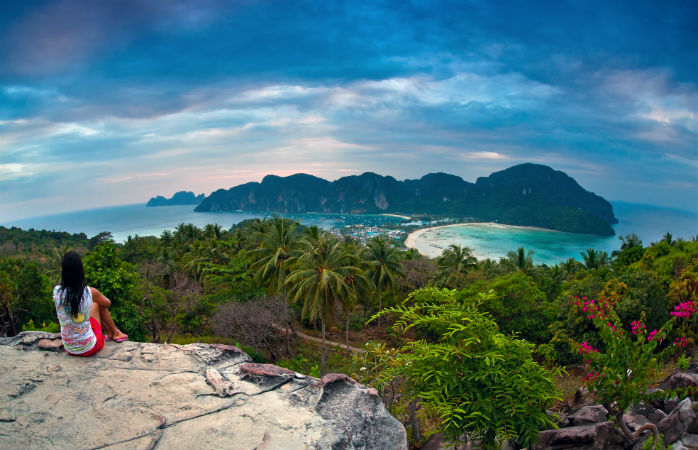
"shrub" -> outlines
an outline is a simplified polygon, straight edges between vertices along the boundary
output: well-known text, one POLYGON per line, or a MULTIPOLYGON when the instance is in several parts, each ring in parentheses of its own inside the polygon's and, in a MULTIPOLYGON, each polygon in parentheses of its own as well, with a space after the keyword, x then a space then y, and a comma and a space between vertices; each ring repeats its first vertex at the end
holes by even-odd
POLYGON ((130 339, 136 341, 144 341, 146 334, 146 330, 143 324, 144 319, 141 313, 137 310, 134 300, 134 291, 136 276, 129 264, 121 260, 118 255, 118 249, 113 241, 107 240, 94 247, 84 258, 85 274, 88 284, 97 289, 112 302, 110 309, 113 320, 122 331, 128 334, 130 339))
POLYGON ((286 304, 280 299, 272 297, 273 298, 263 298, 237 303, 229 303, 220 306, 213 319, 213 327, 217 334, 238 339, 245 344, 257 349, 262 349, 268 353, 272 360, 276 360, 278 356, 278 348, 284 337, 277 326, 285 317, 286 304))
POLYGON ((418 400, 441 419, 440 429, 450 441, 461 441, 465 436, 479 440, 483 448, 496 448, 508 439, 515 439, 525 447, 534 442, 540 429, 556 425, 545 410, 560 396, 555 388, 553 378, 560 371, 544 369, 532 359, 532 344, 501 333, 490 315, 479 310, 478 303, 490 300, 487 294, 480 294, 477 302, 473 299, 465 305, 454 300, 455 292, 446 290, 435 296, 434 290, 425 290, 424 294, 431 298, 438 298, 440 302, 431 304, 420 300, 421 291, 415 291, 407 301, 415 306, 392 307, 380 314, 395 316, 394 329, 404 334, 413 328, 428 328, 433 332, 440 329, 439 336, 433 340, 412 341, 379 360, 377 382, 385 385, 396 377, 404 379, 409 398, 418 400))
POLYGON ((31 319, 22 327, 22 331, 42 331, 52 333, 56 333, 60 331, 60 325, 55 322, 43 323, 39 326, 35 325, 32 319, 31 319))
MULTIPOLYGON (((695 305, 690 301, 681 303, 675 307, 670 319, 658 330, 648 331, 643 319, 632 321, 630 330, 624 329, 615 308, 615 303, 606 299, 596 300, 574 298, 572 302, 574 308, 579 308, 594 325, 603 344, 601 351, 586 341, 578 345, 578 353, 586 358, 587 374, 584 379, 597 393, 597 398, 616 419, 616 424, 625 437, 631 441, 635 441, 643 430, 651 430, 654 434, 654 441, 658 441, 658 430, 654 424, 648 424, 631 433, 623 420, 623 413, 629 406, 656 395, 647 393, 648 388, 657 375, 666 356, 677 348, 684 348, 691 340, 683 337, 675 337, 672 343, 668 338, 677 321, 689 319, 695 312, 695 305)), ((676 393, 658 392, 667 398, 676 393)))

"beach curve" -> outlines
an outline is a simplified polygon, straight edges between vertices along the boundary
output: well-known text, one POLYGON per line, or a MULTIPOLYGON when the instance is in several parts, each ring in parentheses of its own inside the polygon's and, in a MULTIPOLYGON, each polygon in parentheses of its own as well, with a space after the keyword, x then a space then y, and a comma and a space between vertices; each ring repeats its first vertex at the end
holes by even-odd
MULTIPOLYGON (((417 246, 417 240, 422 234, 436 230, 452 227, 473 226, 487 227, 505 229, 515 229, 550 232, 560 232, 557 230, 547 229, 539 227, 527 226, 511 225, 492 222, 464 222, 460 223, 450 224, 417 229, 408 234, 408 235, 404 242, 405 247, 409 249, 414 248, 421 254, 428 257, 434 257, 434 255, 430 255, 426 253, 417 246)), ((471 248, 473 256, 480 260, 491 258, 489 254, 480 250, 471 248)))

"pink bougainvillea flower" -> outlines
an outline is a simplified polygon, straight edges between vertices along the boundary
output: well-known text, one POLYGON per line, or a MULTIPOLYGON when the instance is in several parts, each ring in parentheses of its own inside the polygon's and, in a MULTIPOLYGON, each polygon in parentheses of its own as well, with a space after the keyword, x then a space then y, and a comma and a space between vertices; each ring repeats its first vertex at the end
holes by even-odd
POLYGON ((682 318, 689 318, 695 312, 695 308, 692 301, 686 301, 688 302, 683 302, 676 306, 675 305, 674 311, 670 313, 671 315, 682 318))

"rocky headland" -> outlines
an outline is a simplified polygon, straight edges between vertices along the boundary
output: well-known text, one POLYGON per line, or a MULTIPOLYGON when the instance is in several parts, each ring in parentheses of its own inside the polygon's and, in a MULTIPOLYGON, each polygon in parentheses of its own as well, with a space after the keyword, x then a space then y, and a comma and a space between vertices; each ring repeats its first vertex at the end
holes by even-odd
POLYGON ((0 448, 49 449, 281 449, 408 449, 405 428, 387 412, 377 392, 342 374, 327 374, 321 379, 306 376, 274 365, 252 363, 249 356, 234 346, 201 344, 180 345, 127 342, 119 344, 110 341, 95 357, 81 358, 66 355, 58 334, 26 332, 11 338, 0 338, 0 448))
POLYGON ((165 206, 186 205, 198 205, 205 197, 203 193, 197 196, 192 191, 178 191, 170 198, 166 198, 162 196, 157 196, 150 199, 145 206, 149 207, 165 206))

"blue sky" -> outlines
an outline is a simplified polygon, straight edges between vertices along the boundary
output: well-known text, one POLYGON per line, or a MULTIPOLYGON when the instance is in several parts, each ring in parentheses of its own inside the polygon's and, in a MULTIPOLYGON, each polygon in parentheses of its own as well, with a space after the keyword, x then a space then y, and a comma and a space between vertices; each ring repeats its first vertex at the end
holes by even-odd
POLYGON ((370 171, 405 179, 441 170, 471 180, 522 162, 543 163, 572 175, 583 187, 609 199, 666 206, 694 211, 698 209, 698 3, 694 1, 415 2, 177 1, 64 1, 0 2, 0 185, 0 221, 85 208, 147 201, 149 197, 187 190, 206 193, 275 174, 309 173, 329 179, 370 171))

